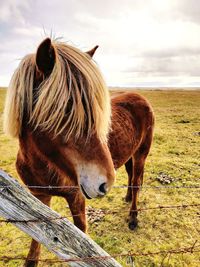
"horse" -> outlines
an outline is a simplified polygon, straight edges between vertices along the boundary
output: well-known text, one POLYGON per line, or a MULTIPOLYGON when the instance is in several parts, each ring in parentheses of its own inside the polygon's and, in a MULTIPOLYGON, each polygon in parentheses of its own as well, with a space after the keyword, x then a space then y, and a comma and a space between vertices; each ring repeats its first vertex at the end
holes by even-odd
MULTIPOLYGON (((98 46, 85 53, 80 51, 65 44, 54 43, 48 38, 39 45, 36 54, 30 56, 24 60, 12 79, 8 91, 5 108, 4 131, 18 138, 20 146, 16 163, 17 170, 21 178, 26 185, 47 186, 47 188, 31 188, 31 192, 45 204, 49 206, 52 195, 64 197, 67 201, 73 217, 74 224, 85 233, 86 229, 85 198, 101 197, 108 192, 115 180, 115 171, 124 164, 128 175, 128 188, 125 200, 129 202, 132 201, 129 217, 129 227, 132 231, 138 225, 137 212, 137 201, 139 189, 143 181, 144 164, 152 143, 154 120, 154 116, 151 106, 145 98, 133 92, 118 94, 109 100, 108 91, 100 74, 93 62, 92 58, 98 46), (85 74, 84 68, 89 68, 89 73, 85 74), (61 62, 63 68, 56 71, 61 62)), ((37 241, 33 240, 25 263, 25 267, 36 266, 38 262, 40 251, 40 245, 37 241)))
POLYGON ((131 205, 128 224, 130 230, 134 230, 138 224, 137 213, 138 215, 137 204, 139 190, 143 183, 143 179, 145 162, 151 147, 153 136, 154 122, 155 120, 153 110, 149 102, 142 96, 134 92, 124 92, 126 93, 119 94, 111 99, 112 113, 112 118, 111 129, 108 140, 108 144, 112 157, 114 166, 116 170, 124 165, 128 176, 128 187, 125 199, 126 203, 132 201, 131 205))
MULTIPOLYGON (((108 134, 110 130, 111 120, 111 108, 109 92, 98 67, 92 59, 95 48, 85 53, 76 48, 62 42, 54 41, 47 37, 38 47, 36 53, 30 54, 23 58, 13 75, 7 93, 4 112, 4 132, 19 139, 19 149, 16 162, 16 169, 24 184, 31 187, 31 193, 49 207, 52 196, 61 196, 65 198, 70 208, 76 226, 84 232, 86 231, 85 198, 103 197, 109 191, 115 180, 115 171, 112 159, 107 143, 108 134)), ((25 263, 25 267, 37 266, 40 252, 40 245, 37 241, 32 240, 29 252, 25 263)))

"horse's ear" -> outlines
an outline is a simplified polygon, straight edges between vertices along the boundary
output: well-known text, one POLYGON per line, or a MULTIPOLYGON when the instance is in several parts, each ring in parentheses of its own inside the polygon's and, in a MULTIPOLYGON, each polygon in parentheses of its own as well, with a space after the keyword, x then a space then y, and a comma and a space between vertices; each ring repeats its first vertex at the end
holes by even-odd
POLYGON ((46 38, 39 46, 37 50, 36 57, 36 64, 38 68, 38 70, 42 72, 45 75, 47 75, 51 73, 53 69, 55 62, 55 50, 51 42, 51 40, 50 38, 46 38))
POLYGON ((96 46, 92 49, 86 52, 91 58, 92 58, 95 52, 99 46, 98 45, 96 46))

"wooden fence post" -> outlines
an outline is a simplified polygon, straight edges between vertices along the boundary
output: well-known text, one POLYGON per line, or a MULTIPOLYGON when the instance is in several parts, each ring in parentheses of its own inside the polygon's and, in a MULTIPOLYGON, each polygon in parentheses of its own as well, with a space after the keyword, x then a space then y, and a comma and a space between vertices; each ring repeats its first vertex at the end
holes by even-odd
POLYGON ((13 220, 13 224, 36 240, 44 245, 61 259, 66 260, 72 259, 77 259, 77 261, 71 261, 67 262, 68 266, 77 267, 81 266, 86 267, 92 266, 97 267, 123 267, 110 256, 90 238, 66 219, 62 218, 59 214, 52 210, 37 199, 15 180, 6 173, 0 170, 0 215, 8 220, 13 220), (92 257, 92 259, 83 260, 80 258, 89 258, 92 257))

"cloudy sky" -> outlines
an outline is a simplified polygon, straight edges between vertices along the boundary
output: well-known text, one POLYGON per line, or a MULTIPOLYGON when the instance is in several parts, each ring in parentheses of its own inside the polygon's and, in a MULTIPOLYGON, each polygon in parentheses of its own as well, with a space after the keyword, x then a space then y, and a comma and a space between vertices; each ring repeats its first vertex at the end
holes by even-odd
POLYGON ((101 69, 108 84, 112 86, 180 86, 184 87, 191 86, 200 86, 200 1, 196 0, 105 0, 98 1, 83 0, 0 0, 0 86, 7 86, 14 70, 22 57, 28 53, 34 52, 41 41, 52 33, 54 37, 59 37, 85 51, 98 44, 99 48, 94 57, 101 69))

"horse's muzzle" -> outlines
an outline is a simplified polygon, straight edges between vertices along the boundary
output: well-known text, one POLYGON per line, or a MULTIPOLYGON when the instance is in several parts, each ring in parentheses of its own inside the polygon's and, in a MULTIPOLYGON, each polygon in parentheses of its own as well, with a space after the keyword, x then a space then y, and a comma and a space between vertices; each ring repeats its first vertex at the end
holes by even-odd
POLYGON ((105 196, 108 191, 106 183, 102 183, 99 187, 99 190, 97 191, 91 190, 91 188, 85 188, 87 187, 81 184, 80 185, 81 191, 83 194, 87 199, 98 198, 98 197, 100 198, 104 196, 105 196))

